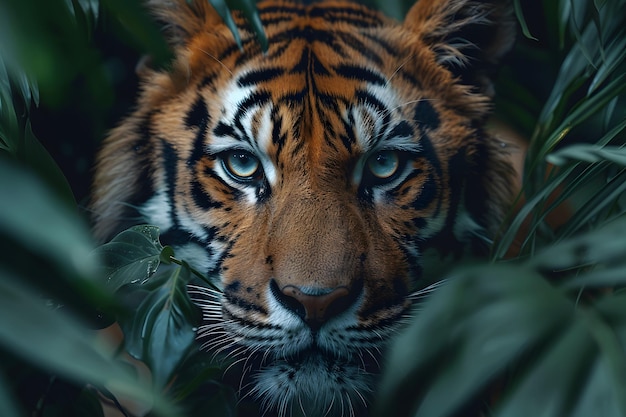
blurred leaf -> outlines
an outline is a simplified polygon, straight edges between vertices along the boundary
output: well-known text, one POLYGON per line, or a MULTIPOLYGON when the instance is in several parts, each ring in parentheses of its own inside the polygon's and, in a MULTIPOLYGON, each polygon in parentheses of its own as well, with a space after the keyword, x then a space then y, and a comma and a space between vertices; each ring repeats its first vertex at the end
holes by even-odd
POLYGON ((14 394, 9 387, 10 386, 4 376, 0 368, 0 415, 4 417, 20 417, 16 404, 14 402, 14 394))
POLYGON ((570 161, 582 161, 590 163, 602 162, 604 161, 609 162, 623 166, 626 166, 626 149, 622 147, 618 147, 610 146, 602 147, 595 144, 578 144, 571 145, 559 151, 553 153, 547 156, 547 161, 555 165, 563 165, 570 161))
MULTIPOLYGON (((506 391, 499 396, 502 400, 490 406, 496 416, 534 416, 551 417, 596 415, 591 410, 606 412, 598 415, 626 415, 626 310, 625 295, 608 293, 586 304, 579 302, 579 292, 582 286, 608 284, 612 281, 593 282, 600 276, 616 277, 626 266, 626 217, 601 229, 551 247, 522 263, 494 265, 462 269, 420 306, 419 313, 393 344, 379 396, 378 415, 443 417, 463 414, 464 407, 488 392, 491 383, 512 378, 509 384, 500 386, 506 391), (565 283, 563 289, 550 285, 546 278, 556 276, 565 283)), ((625 283, 622 275, 620 285, 625 283)))
POLYGON ((18 160, 23 162, 36 173, 40 178, 44 180, 47 184, 64 203, 71 207, 76 207, 76 202, 72 190, 65 176, 56 162, 35 136, 32 130, 30 122, 26 122, 23 132, 23 141, 18 152, 18 160))
POLYGON ((591 415, 614 416, 623 416, 616 412, 616 398, 609 396, 611 389, 607 390, 606 365, 597 360, 598 354, 584 324, 579 321, 565 326, 565 332, 551 345, 534 366, 529 366, 521 384, 506 397, 495 414, 499 417, 520 417, 524 416, 553 417, 581 415, 581 410, 590 411, 589 406, 594 410, 591 415))
POLYGON ((462 270, 421 306, 413 322, 394 343, 380 391, 380 397, 385 399, 378 407, 379 415, 440 417, 451 416, 485 388, 488 383, 533 346, 544 343, 551 338, 572 312, 572 307, 538 275, 527 269, 518 267, 489 266, 462 270))
POLYGON ((242 49, 242 44, 238 29, 231 15, 231 11, 230 9, 242 11, 251 26, 254 33, 255 33, 263 51, 267 51, 268 45, 268 41, 256 8, 256 0, 208 0, 220 16, 232 33, 239 48, 242 49))
POLYGON ((613 263, 618 260, 626 264, 626 217, 606 225, 602 228, 568 240, 554 246, 545 249, 540 253, 528 260, 527 264, 532 268, 543 271, 559 271, 584 266, 605 263, 613 263))
POLYGON ((73 404, 73 410, 78 416, 101 417, 105 417, 100 400, 98 396, 93 389, 84 388, 81 392, 78 397, 73 404))
POLYGON ((76 1, 69 0, 65 0, 67 4, 68 9, 75 14, 80 11, 90 20, 95 21, 98 19, 99 13, 99 8, 100 0, 74 0, 76 1))
POLYGON ((177 400, 181 401, 191 396, 198 391, 199 388, 208 381, 219 380, 223 372, 221 368, 216 366, 214 362, 206 356, 210 356, 205 352, 196 351, 194 356, 192 356, 179 368, 178 376, 174 382, 172 388, 174 395, 177 400))
POLYGON ((87 330, 85 325, 59 310, 53 310, 45 306, 43 302, 34 289, 22 284, 23 280, 9 272, 1 269, 0 274, 3 278, 0 282, 0 346, 25 359, 51 371, 80 382, 106 386, 141 402, 154 403, 156 412, 161 416, 176 415, 171 407, 162 399, 153 396, 151 390, 144 386, 123 367, 111 359, 110 352, 114 350, 96 342, 93 332, 87 330), (42 343, 42 334, 51 335, 42 343))
POLYGON ((141 51, 150 56, 153 63, 157 66, 162 66, 169 62, 172 57, 171 52, 157 25, 142 6, 142 2, 119 0, 102 0, 102 5, 119 21, 130 34, 132 39, 138 46, 141 51))
POLYGON ((539 40, 531 34, 525 19, 523 15, 521 4, 521 0, 514 0, 514 9, 523 34, 526 38, 534 40, 539 40))
POLYGON ((95 266, 89 256, 92 246, 90 234, 84 224, 78 220, 78 216, 61 203, 53 193, 29 173, 18 168, 5 159, 0 164, 0 195, 4 197, 0 207, 0 235, 9 236, 25 247, 61 266, 69 273, 77 272, 83 277, 95 277, 97 273, 95 266))

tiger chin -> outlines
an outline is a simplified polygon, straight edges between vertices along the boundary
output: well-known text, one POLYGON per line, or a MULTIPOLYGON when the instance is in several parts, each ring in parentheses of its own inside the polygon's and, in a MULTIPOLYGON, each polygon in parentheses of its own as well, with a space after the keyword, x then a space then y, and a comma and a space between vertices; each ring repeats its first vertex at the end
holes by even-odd
POLYGON ((259 403, 265 415, 364 416, 373 399, 385 346, 408 316, 415 290, 438 277, 426 277, 419 260, 428 248, 444 253, 483 252, 494 235, 512 196, 513 172, 501 143, 486 133, 485 123, 491 109, 493 68, 512 44, 514 28, 507 3, 499 1, 418 0, 401 23, 356 3, 326 1, 305 5, 284 1, 263 1, 257 4, 270 47, 264 52, 242 16, 233 14, 241 36, 241 46, 206 0, 152 1, 147 6, 163 24, 176 57, 169 69, 141 71, 142 84, 135 110, 107 137, 98 156, 93 193, 94 233, 103 242, 133 224, 149 223, 160 227, 162 243, 174 246, 177 255, 219 282, 221 293, 197 286, 188 290, 205 315, 197 337, 205 350, 222 353, 241 365, 241 394, 259 403))

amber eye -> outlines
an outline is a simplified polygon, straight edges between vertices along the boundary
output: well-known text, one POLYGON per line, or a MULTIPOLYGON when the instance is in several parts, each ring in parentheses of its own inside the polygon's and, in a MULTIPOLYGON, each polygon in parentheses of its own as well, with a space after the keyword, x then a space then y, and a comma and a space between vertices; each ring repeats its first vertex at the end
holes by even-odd
POLYGON ((261 165, 258 159, 247 151, 240 150, 226 151, 222 156, 223 165, 227 172, 237 180, 243 181, 255 179, 259 174, 261 170, 261 165))
POLYGON ((398 171, 401 164, 400 154, 397 151, 385 150, 376 153, 369 157, 366 163, 366 168, 373 177, 379 181, 384 181, 392 178, 398 171))

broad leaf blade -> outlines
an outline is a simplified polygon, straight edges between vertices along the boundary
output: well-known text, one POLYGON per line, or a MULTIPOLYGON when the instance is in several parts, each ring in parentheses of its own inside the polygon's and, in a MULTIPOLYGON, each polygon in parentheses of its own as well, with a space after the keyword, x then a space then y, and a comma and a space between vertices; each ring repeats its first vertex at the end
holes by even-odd
POLYGON ((530 270, 492 266, 462 271, 426 302, 412 324, 394 344, 381 389, 381 397, 386 399, 379 407, 380 415, 441 417, 458 413, 466 403, 517 358, 532 347, 550 337, 572 310, 570 305, 552 288, 530 270))
POLYGON ((0 282, 0 345, 4 348, 32 363, 76 381, 105 386, 142 402, 155 404, 155 411, 160 415, 176 416, 172 408, 161 399, 154 397, 151 389, 141 384, 127 369, 113 360, 110 353, 115 350, 98 343, 93 334, 84 324, 59 310, 53 310, 45 306, 34 290, 22 284, 22 280, 3 269, 0 274, 3 278, 0 282), (50 336, 42 343, 42 332, 50 336))
POLYGON ((143 225, 138 225, 124 231, 119 234, 110 241, 94 250, 93 255, 100 259, 103 265, 103 272, 107 285, 115 291, 128 284, 144 283, 155 273, 161 261, 161 252, 163 248, 159 241, 159 230, 157 226, 143 225))
POLYGON ((175 372, 184 361, 195 344, 195 328, 197 324, 198 316, 196 308, 191 301, 187 293, 186 286, 190 279, 190 271, 187 265, 181 266, 169 266, 165 268, 160 268, 155 278, 162 284, 151 290, 138 289, 145 294, 143 300, 131 317, 121 317, 120 321, 126 337, 125 344, 127 351, 137 359, 146 363, 151 370, 155 384, 159 387, 164 387, 169 383, 175 372))

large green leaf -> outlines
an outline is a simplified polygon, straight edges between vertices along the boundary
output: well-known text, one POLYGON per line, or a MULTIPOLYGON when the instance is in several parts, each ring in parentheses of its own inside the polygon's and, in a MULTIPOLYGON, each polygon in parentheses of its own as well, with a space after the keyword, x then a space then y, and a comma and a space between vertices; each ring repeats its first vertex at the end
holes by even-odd
POLYGON ((95 249, 92 253, 101 263, 106 284, 113 292, 128 284, 144 283, 155 273, 161 261, 161 254, 163 247, 159 241, 159 230, 157 226, 143 225, 137 225, 120 233, 109 242, 95 249))
POLYGON ((89 255, 93 246, 89 231, 76 212, 72 211, 59 200, 38 178, 7 160, 0 158, 0 194, 3 200, 0 206, 0 236, 16 241, 25 248, 57 265, 71 275, 77 273, 84 277, 97 277, 96 267, 89 255))
POLYGON ((455 415, 496 377, 501 376, 506 368, 532 347, 549 340, 563 322, 572 314, 573 308, 537 274, 530 270, 518 267, 488 266, 461 271, 421 306, 413 322, 394 343, 379 396, 385 400, 378 405, 379 415, 440 417, 455 415))
POLYGON ((626 296, 620 292, 601 292, 589 297, 584 296, 585 288, 612 285, 623 288, 626 283, 626 217, 600 229, 550 247, 521 263, 494 265, 462 269, 420 306, 415 319, 394 343, 381 388, 378 415, 435 417, 461 415, 467 405, 491 401, 485 394, 496 380, 501 392, 500 401, 490 402, 489 407, 496 416, 534 416, 551 417, 595 415, 624 416, 626 412, 626 296))
POLYGON ((60 310, 54 310, 48 307, 33 288, 23 284, 22 279, 5 270, 0 271, 0 346, 27 361, 76 381, 103 386, 142 402, 155 404, 155 410, 159 415, 168 416, 178 415, 162 398, 154 397, 152 389, 142 385, 128 369, 115 361, 110 355, 115 350, 105 346, 95 338, 95 334, 78 320, 60 310))
POLYGON ((117 292, 127 286, 126 300, 132 299, 131 304, 138 306, 128 314, 121 315, 118 319, 125 334, 125 349, 135 358, 146 363, 152 372, 156 386, 164 388, 194 346, 197 312, 187 293, 186 286, 190 279, 191 269, 184 261, 178 261, 181 266, 160 267, 162 260, 169 264, 174 254, 170 247, 163 247, 159 241, 159 228, 148 225, 138 225, 124 231, 94 251, 93 255, 101 259, 105 271, 104 275, 108 286, 117 292))
POLYGON ((186 286, 190 279, 190 271, 187 265, 167 268, 161 268, 156 279, 163 283, 145 294, 143 300, 135 312, 129 317, 120 317, 120 322, 125 334, 125 349, 137 359, 146 363, 152 372, 154 382, 156 386, 164 388, 171 380, 175 372, 193 349, 197 347, 195 343, 195 329, 199 318, 198 311, 189 298, 187 293, 186 286))

